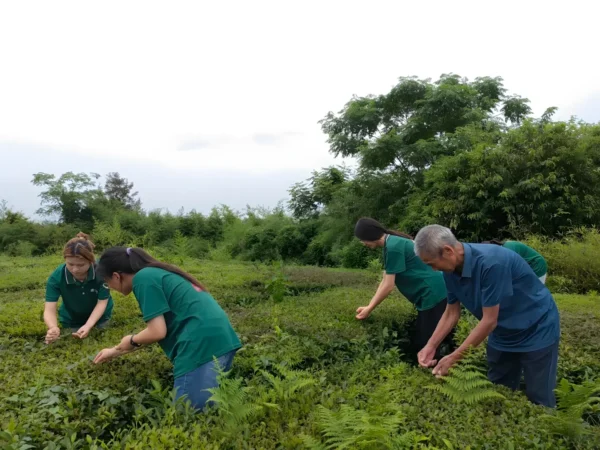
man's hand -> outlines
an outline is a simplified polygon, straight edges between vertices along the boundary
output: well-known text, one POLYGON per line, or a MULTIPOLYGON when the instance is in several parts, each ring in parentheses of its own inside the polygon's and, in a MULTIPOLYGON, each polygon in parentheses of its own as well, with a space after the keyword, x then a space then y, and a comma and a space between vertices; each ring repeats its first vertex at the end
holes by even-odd
POLYGON ((458 354, 455 352, 448 355, 441 359, 437 365, 433 368, 432 373, 438 378, 448 375, 449 370, 460 358, 458 354))
POLYGON ((50 327, 47 332, 46 336, 45 337, 45 344, 49 344, 56 341, 60 336, 61 331, 59 327, 50 327))
POLYGON ((436 355, 437 348, 431 345, 427 344, 418 354, 418 361, 420 366, 426 368, 430 368, 435 366, 437 362, 435 358, 435 353, 436 355))
POLYGON ((93 327, 92 327, 88 325, 83 325, 85 326, 80 327, 78 331, 74 333, 72 333, 72 336, 79 339, 84 339, 88 336, 90 332, 93 327))
POLYGON ((372 310, 369 306, 363 306, 358 308, 356 312, 357 312, 356 319, 361 320, 368 318, 372 310))

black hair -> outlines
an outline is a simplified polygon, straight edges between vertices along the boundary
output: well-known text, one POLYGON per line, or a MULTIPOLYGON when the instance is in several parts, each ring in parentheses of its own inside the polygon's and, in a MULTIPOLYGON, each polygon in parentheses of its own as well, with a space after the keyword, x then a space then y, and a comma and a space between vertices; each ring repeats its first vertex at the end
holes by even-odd
POLYGON ((387 229, 377 221, 371 218, 361 218, 356 222, 354 233, 356 237, 362 241, 376 241, 386 234, 397 236, 412 240, 412 236, 401 232, 387 229))
POLYGON ((482 244, 491 244, 495 245, 502 246, 505 244, 503 243, 505 242, 501 241, 495 239, 494 239, 487 241, 483 241, 482 244))
POLYGON ((173 265, 161 262, 150 256, 147 252, 140 248, 112 247, 105 251, 98 262, 97 271, 99 278, 107 279, 111 277, 114 272, 119 273, 134 274, 147 267, 153 267, 162 269, 179 275, 202 290, 206 290, 204 286, 193 276, 173 265))

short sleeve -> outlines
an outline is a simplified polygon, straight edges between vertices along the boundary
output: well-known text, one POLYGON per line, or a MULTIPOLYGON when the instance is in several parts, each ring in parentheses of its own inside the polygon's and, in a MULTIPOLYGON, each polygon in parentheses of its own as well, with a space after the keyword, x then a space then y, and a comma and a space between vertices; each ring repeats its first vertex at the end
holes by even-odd
POLYGON ((101 283, 99 288, 98 289, 98 300, 108 300, 110 296, 110 293, 108 288, 105 283, 101 283))
POLYGON ((57 302, 61 296, 60 283, 57 279, 55 271, 48 279, 46 286, 45 299, 46 302, 57 302))
POLYGON ((147 322, 165 313, 171 311, 163 289, 160 277, 144 276, 146 274, 139 274, 135 277, 141 276, 141 279, 136 279, 134 289, 133 287, 134 294, 138 302, 143 315, 143 320, 147 322))
POLYGON ((512 282, 512 277, 509 267, 505 264, 494 264, 483 271, 481 280, 482 300, 482 307, 491 307, 499 305, 502 299, 509 297, 513 295, 512 282))
POLYGON ((458 299, 454 294, 449 291, 447 293, 447 303, 449 304, 453 304, 457 302, 458 300, 458 299))
POLYGON ((406 261, 405 252, 406 246, 404 245, 402 246, 395 246, 386 250, 385 265, 385 270, 386 274, 390 275, 394 274, 398 274, 406 271, 406 261))

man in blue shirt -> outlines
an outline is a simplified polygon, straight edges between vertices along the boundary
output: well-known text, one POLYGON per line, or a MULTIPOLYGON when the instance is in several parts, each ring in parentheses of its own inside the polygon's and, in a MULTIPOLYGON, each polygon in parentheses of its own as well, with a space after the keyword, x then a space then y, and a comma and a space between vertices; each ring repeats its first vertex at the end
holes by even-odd
POLYGON ((488 337, 487 355, 489 380, 516 390, 524 373, 527 396, 532 402, 550 407, 556 406, 554 391, 556 385, 558 350, 560 327, 558 310, 551 294, 524 259, 513 251, 495 245, 460 243, 448 228, 437 225, 430 225, 420 230, 415 239, 414 250, 422 260, 436 270, 443 271, 448 294, 448 303, 445 311, 427 345, 418 354, 420 366, 433 368, 433 375, 445 376, 449 369, 469 347, 478 345, 488 337), (460 303, 479 319, 479 323, 455 352, 443 358, 438 362, 434 358, 437 347, 458 322, 461 311, 460 303))

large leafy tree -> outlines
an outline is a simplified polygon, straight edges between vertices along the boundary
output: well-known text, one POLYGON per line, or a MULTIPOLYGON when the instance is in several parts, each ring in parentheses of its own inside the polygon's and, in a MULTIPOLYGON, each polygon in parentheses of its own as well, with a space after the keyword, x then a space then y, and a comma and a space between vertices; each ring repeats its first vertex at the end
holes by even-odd
POLYGON ((515 236, 530 233, 556 236, 575 226, 596 226, 600 220, 600 126, 574 122, 550 122, 549 117, 554 109, 550 109, 539 121, 525 120, 520 127, 512 129, 503 135, 498 145, 475 145, 472 150, 441 159, 428 171, 423 189, 411 196, 409 213, 404 222, 406 226, 417 228, 427 222, 443 223, 455 229, 462 239, 477 240, 515 236))
POLYGON ((134 184, 121 176, 118 172, 112 172, 107 174, 104 188, 104 192, 108 200, 119 204, 127 209, 139 210, 141 207, 141 200, 137 198, 138 192, 133 190, 134 184))
POLYGON ((288 206, 295 218, 305 219, 318 216, 320 211, 333 199, 336 193, 348 180, 350 176, 350 171, 344 167, 329 167, 319 171, 313 171, 312 176, 304 182, 294 184, 290 189, 290 199, 288 206))
POLYGON ((355 97, 337 114, 330 112, 321 122, 323 130, 328 136, 331 152, 336 155, 357 157, 363 169, 399 171, 406 176, 411 176, 417 184, 423 179, 418 176, 440 156, 451 154, 454 148, 448 145, 449 136, 462 127, 472 124, 485 128, 490 126, 488 122, 500 123, 502 118, 513 123, 520 123, 531 111, 528 105, 528 100, 517 96, 506 97, 501 77, 480 77, 471 82, 455 74, 448 74, 433 82, 412 77, 404 78, 386 94, 378 96, 355 97))
POLYGON ((58 216, 61 222, 69 224, 93 224, 93 212, 90 204, 95 200, 103 197, 103 192, 97 184, 100 175, 96 173, 79 173, 67 172, 58 178, 54 175, 41 172, 33 175, 32 183, 45 189, 39 195, 42 207, 36 213, 46 216, 58 216))

